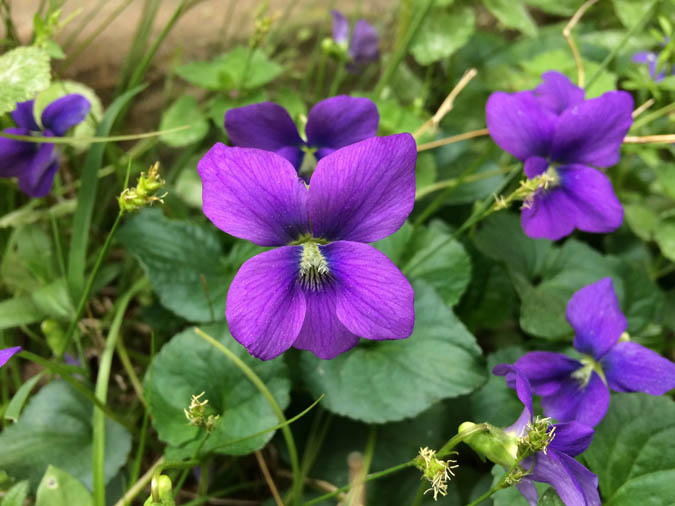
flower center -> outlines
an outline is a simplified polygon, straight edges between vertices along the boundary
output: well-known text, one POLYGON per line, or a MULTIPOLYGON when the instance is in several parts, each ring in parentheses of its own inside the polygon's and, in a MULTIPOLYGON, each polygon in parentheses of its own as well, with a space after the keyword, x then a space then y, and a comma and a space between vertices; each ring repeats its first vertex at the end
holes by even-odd
POLYGON ((597 372, 605 384, 607 382, 600 363, 595 361, 591 356, 585 356, 579 360, 582 364, 582 367, 572 372, 571 377, 578 381, 582 388, 586 388, 593 372, 597 372))
POLYGON ((315 153, 317 149, 312 147, 307 146, 303 146, 302 149, 304 153, 303 161, 298 173, 305 181, 309 181, 317 165, 317 159, 315 153))
POLYGON ((314 291, 318 290, 328 281, 333 278, 325 258, 320 251, 318 243, 314 241, 307 241, 302 244, 302 253, 300 261, 299 280, 303 288, 314 291))

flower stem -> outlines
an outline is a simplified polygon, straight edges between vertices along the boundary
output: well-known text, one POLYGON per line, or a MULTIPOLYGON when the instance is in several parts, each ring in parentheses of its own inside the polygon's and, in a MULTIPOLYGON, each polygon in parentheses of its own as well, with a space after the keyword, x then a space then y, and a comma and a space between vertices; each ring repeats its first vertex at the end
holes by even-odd
POLYGON ((65 335, 64 341, 59 358, 61 358, 74 334, 78 323, 83 313, 88 298, 90 294, 97 274, 99 270, 121 220, 123 214, 120 210, 112 227, 107 236, 104 244, 97 258, 93 269, 89 277, 84 290, 81 296, 74 316, 69 326, 65 335))
POLYGON ((300 504, 301 498, 301 492, 300 469, 296 447, 292 433, 288 425, 284 414, 276 400, 263 381, 256 375, 254 371, 229 349, 199 328, 194 328, 197 334, 216 348, 235 364, 259 390, 267 400, 277 417, 280 423, 284 424, 281 428, 282 433, 287 445, 293 475, 292 494, 293 504, 300 504))
MULTIPOLYGON (((106 341, 105 348, 101 357, 95 389, 95 395, 102 403, 106 403, 109 380, 113 355, 125 312, 133 296, 145 286, 147 280, 143 278, 138 281, 120 298, 106 341)), ((99 506, 105 506, 105 481, 104 474, 105 452, 105 414, 99 409, 94 408, 92 424, 93 428, 92 459, 93 471, 93 489, 94 505, 99 506)))
POLYGON ((489 135, 488 128, 475 130, 456 135, 416 146, 418 152, 437 148, 442 146, 477 137, 489 135))
POLYGON ((329 92, 329 97, 335 96, 338 91, 340 86, 344 79, 346 72, 345 67, 346 69, 346 61, 341 61, 331 84, 329 92))
MULTIPOLYGON (((414 459, 409 461, 369 475, 360 483, 365 483, 386 476, 415 465, 414 459)), ((331 498, 336 496, 350 489, 352 485, 350 484, 333 491, 303 503, 303 506, 310 506, 331 498)))
POLYGON ((424 187, 415 193, 415 201, 419 200, 436 191, 448 188, 452 188, 460 185, 494 177, 508 172, 511 170, 507 168, 500 168, 502 169, 497 169, 467 176, 463 178, 459 177, 440 181, 424 187))
POLYGON ((402 38, 394 53, 389 60, 382 76, 376 86, 374 93, 376 97, 379 97, 384 89, 388 84, 396 70, 407 53, 408 49, 418 30, 434 4, 436 0, 425 0, 421 7, 416 12, 405 34, 402 38))

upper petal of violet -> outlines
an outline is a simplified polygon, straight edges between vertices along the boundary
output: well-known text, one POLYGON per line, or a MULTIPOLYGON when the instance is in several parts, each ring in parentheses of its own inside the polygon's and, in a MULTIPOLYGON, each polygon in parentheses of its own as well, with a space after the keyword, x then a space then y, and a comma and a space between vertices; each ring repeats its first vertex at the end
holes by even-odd
POLYGON ((44 128, 51 131, 57 136, 63 136, 69 129, 83 121, 88 114, 91 108, 90 102, 83 96, 79 94, 69 94, 50 103, 44 110, 41 118, 44 128))
POLYGON ((341 240, 372 242, 384 238, 399 229, 413 208, 415 193, 415 166, 417 154, 415 141, 410 134, 405 133, 384 137, 376 137, 347 146, 320 160, 311 180, 308 203, 314 237, 326 239, 330 241, 341 240))
POLYGON ((338 43, 348 43, 349 35, 349 23, 345 16, 341 12, 337 10, 333 9, 331 12, 332 17, 332 21, 333 37, 334 41, 338 43))
POLYGON ((275 246, 287 244, 310 232, 307 210, 307 189, 290 163, 282 157, 270 152, 256 149, 231 147, 218 143, 211 148, 198 163, 198 171, 202 180, 203 213, 219 228, 231 235, 248 240, 262 246, 275 246))
POLYGON ((662 395, 675 388, 675 364, 659 354, 637 343, 629 341, 617 343, 600 361, 610 389, 621 392, 634 392, 638 391, 647 393, 651 395, 662 395))
POLYGON ((559 115, 566 109, 584 101, 584 89, 574 85, 566 75, 553 71, 549 71, 542 75, 543 82, 535 88, 534 93, 539 103, 548 109, 559 115))
POLYGON ((528 91, 511 94, 499 92, 491 94, 486 105, 486 119, 489 132, 493 140, 503 149, 523 161, 532 156, 548 157, 551 147, 557 119, 556 114, 541 105, 533 93, 528 91))
POLYGON ((375 248, 366 244, 347 241, 338 241, 321 248, 333 276, 336 290, 336 313, 339 320, 350 332, 367 339, 381 340, 386 339, 401 339, 409 337, 413 330, 414 322, 414 293, 411 285, 402 273, 385 255, 375 248))
POLYGON ((319 148, 316 154, 319 159, 339 148, 373 137, 377 134, 379 115, 376 105, 369 99, 340 95, 320 101, 309 112, 306 126, 307 142, 309 146, 319 148))
POLYGON ((633 99, 629 93, 622 91, 610 91, 597 98, 591 99, 575 105, 565 110, 561 115, 555 131, 551 152, 551 160, 561 163, 577 163, 595 165, 601 167, 608 167, 618 163, 620 156, 620 147, 632 123, 633 99))
POLYGON ((276 152, 291 162, 297 170, 301 167, 304 153, 301 148, 304 144, 291 117, 283 107, 270 101, 227 110, 225 117, 225 127, 230 139, 235 146, 256 148, 276 152))
POLYGON ((2 367, 12 356, 20 351, 21 351, 21 347, 17 346, 18 347, 12 347, 0 350, 0 367, 2 367))
POLYGON ((301 248, 297 246, 286 246, 261 253, 246 261, 234 277, 227 295, 226 316, 230 331, 235 339, 244 346, 254 356, 263 360, 272 359, 290 348, 300 332, 305 318, 306 304, 302 290, 297 282, 301 248))
POLYGON ((378 34, 374 27, 364 20, 359 18, 355 24, 352 39, 349 45, 349 54, 354 64, 358 65, 370 62, 375 61, 379 58, 378 40, 378 34))
POLYGON ((30 130, 31 131, 39 131, 41 130, 35 119, 33 109, 34 111, 34 100, 31 100, 17 103, 16 108, 11 114, 12 118, 18 127, 30 130))
POLYGON ((577 350, 598 360, 617 343, 621 335, 627 329, 627 320, 621 311, 611 278, 607 277, 584 287, 577 291, 568 302, 565 316, 575 331, 574 346, 577 350))
MULTIPOLYGON (((562 354, 553 352, 541 351, 534 351, 526 354, 519 358, 514 364, 521 374, 527 378, 532 388, 534 394, 542 396, 552 395, 561 388, 561 383, 569 378, 574 371, 582 367, 581 363, 562 354)), ((507 375, 507 382, 512 389, 515 386, 507 375)))

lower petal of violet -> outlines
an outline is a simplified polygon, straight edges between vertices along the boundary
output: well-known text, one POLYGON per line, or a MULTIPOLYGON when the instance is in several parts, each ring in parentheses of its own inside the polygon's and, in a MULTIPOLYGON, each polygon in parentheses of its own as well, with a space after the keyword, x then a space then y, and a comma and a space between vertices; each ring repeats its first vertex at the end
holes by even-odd
POLYGON ((560 389, 553 395, 542 398, 542 406, 546 415, 561 422, 572 421, 578 421, 592 427, 598 424, 606 414, 609 404, 609 390, 600 377, 596 372, 592 372, 588 384, 584 386, 575 378, 570 378, 562 384, 560 389))
POLYGON ((574 457, 584 452, 590 444, 594 434, 594 429, 582 423, 573 421, 573 422, 560 423, 555 425, 554 436, 548 448, 574 457))
POLYGON ((534 238, 545 238, 556 240, 568 235, 576 228, 583 231, 597 233, 608 233, 617 229, 623 221, 623 209, 613 190, 611 183, 605 175, 598 170, 581 165, 566 165, 557 169, 560 180, 558 186, 545 190, 538 190, 529 204, 524 206, 521 217, 523 227, 527 235, 534 238))
POLYGON ((336 293, 336 313, 340 322, 353 334, 369 339, 379 340, 386 339, 401 339, 409 337, 413 330, 414 322, 414 292, 409 282, 396 266, 385 255, 375 248, 367 244, 345 241, 339 241, 322 247, 322 252, 335 279, 336 293))
POLYGON ((40 144, 29 165, 23 168, 18 175, 18 184, 21 191, 34 198, 43 197, 48 194, 52 187, 54 178, 60 164, 60 156, 55 152, 54 144, 45 143, 40 144))
POLYGON ((240 343, 253 355, 261 359, 266 360, 274 358, 290 348, 300 333, 305 318, 306 308, 305 297, 298 282, 298 271, 301 251, 300 247, 287 246, 261 253, 246 261, 235 276, 229 289, 227 297, 226 315, 231 334, 240 343))
MULTIPOLYGON (((34 158, 40 146, 41 145, 29 142, 24 142, 3 137, 0 137, 0 177, 6 178, 15 177, 24 172, 30 170, 34 158)), ((31 131, 24 128, 10 128, 3 131, 3 133, 18 135, 30 135, 31 131)))
POLYGON ((616 344, 603 358, 601 362, 609 387, 613 390, 621 392, 634 392, 638 391, 653 395, 662 395, 675 388, 675 364, 657 353, 637 343, 628 341, 616 344))
POLYGON ((305 289, 306 313, 304 322, 297 339, 293 342, 293 347, 310 351, 322 359, 331 359, 359 344, 359 337, 348 331, 338 319, 336 312, 337 295, 333 281, 329 281, 324 287, 313 291, 305 289))
POLYGON ((571 457, 561 452, 549 449, 546 454, 542 452, 537 453, 534 468, 531 475, 533 480, 550 484, 556 491, 566 506, 600 506, 601 502, 597 488, 598 482, 597 476, 591 472, 571 457))

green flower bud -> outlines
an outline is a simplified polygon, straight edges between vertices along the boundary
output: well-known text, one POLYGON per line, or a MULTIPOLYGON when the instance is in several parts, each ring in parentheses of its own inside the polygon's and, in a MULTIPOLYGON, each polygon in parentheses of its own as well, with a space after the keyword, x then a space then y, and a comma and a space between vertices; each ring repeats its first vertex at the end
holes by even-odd
POLYGON ((489 424, 482 424, 478 425, 471 422, 464 422, 459 427, 458 434, 467 434, 463 441, 482 457, 487 459, 496 464, 501 465, 508 469, 516 463, 518 450, 518 438, 505 432, 503 429, 495 427, 489 424))
POLYGON ((122 212, 131 212, 152 204, 157 201, 163 203, 163 194, 160 198, 153 194, 162 187, 165 182, 159 177, 159 162, 155 162, 149 169, 147 176, 142 172, 138 179, 136 187, 124 189, 118 198, 119 205, 122 212))
POLYGON ((172 483, 169 477, 164 475, 153 477, 151 484, 151 494, 145 502, 143 506, 175 506, 175 502, 172 493, 172 483))

